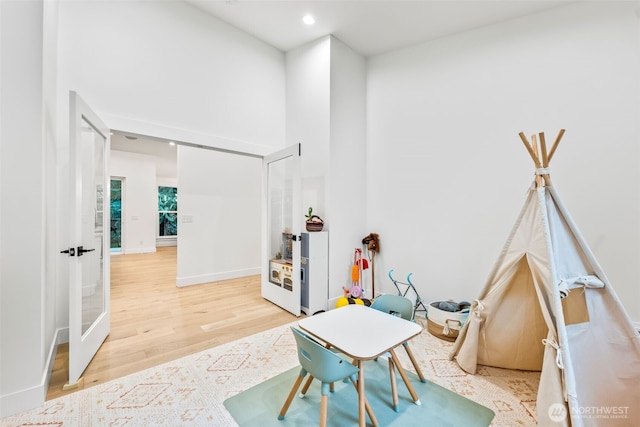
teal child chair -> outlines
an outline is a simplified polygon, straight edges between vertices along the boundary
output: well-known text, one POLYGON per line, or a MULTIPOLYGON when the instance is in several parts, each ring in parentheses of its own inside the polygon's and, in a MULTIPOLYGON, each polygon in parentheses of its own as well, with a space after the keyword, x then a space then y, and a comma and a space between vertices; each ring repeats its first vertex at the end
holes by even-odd
MULTIPOLYGON (((382 294, 375 299, 371 305, 371 308, 400 317, 406 320, 414 321, 414 307, 410 299, 400 295, 386 294, 382 294)), ((395 379, 394 362, 389 358, 389 368, 391 380, 391 384, 394 402, 394 409, 398 411, 397 391, 395 385, 395 379)), ((427 381, 426 380, 409 346, 408 342, 404 342, 403 345, 422 383, 427 381)))
POLYGON ((298 350, 298 358, 301 365, 300 372, 279 414, 278 419, 283 420, 288 409, 297 391, 305 376, 309 373, 311 377, 321 381, 321 395, 320 427, 326 427, 327 415, 328 397, 331 383, 347 378, 351 379, 354 386, 357 385, 357 376, 359 369, 346 360, 335 354, 315 341, 299 330, 292 327, 298 350))

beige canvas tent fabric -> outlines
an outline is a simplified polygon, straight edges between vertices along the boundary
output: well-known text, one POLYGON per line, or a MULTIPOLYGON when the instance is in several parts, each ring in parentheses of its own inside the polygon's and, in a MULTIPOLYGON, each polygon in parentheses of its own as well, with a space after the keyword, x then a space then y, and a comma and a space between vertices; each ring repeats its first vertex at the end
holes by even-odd
MULTIPOLYGON (((524 206, 484 288, 472 305, 469 318, 460 333, 451 355, 465 371, 474 374, 478 365, 527 370, 541 370, 541 376, 537 399, 537 418, 540 426, 640 426, 640 338, 604 273, 561 202, 553 186, 545 185, 532 186, 524 206)), ((548 174, 548 169, 537 173, 548 174)))

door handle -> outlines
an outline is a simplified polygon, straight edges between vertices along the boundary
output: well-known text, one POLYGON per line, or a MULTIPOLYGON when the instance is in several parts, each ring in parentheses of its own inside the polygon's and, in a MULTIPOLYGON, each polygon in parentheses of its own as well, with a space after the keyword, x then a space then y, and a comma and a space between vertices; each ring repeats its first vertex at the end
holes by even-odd
POLYGON ((60 253, 65 253, 70 255, 68 256, 75 256, 75 248, 71 247, 71 248, 64 250, 60 251, 60 253))
POLYGON ((82 256, 84 253, 93 251, 96 249, 84 249, 83 246, 78 246, 77 249, 78 256, 82 256))

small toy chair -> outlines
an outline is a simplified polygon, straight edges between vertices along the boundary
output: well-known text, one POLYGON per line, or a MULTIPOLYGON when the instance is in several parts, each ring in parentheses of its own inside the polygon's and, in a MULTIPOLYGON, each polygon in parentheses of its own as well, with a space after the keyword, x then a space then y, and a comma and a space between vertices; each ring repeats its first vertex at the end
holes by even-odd
MULTIPOLYGON (((349 378, 357 389, 357 376, 359 369, 348 361, 335 354, 315 341, 299 330, 292 327, 298 350, 298 358, 301 365, 300 372, 279 414, 278 419, 283 420, 288 409, 299 387, 307 373, 311 374, 311 379, 315 378, 321 381, 321 395, 320 426, 325 427, 327 419, 328 396, 331 384, 341 379, 349 378)), ((367 411, 371 417, 370 407, 366 401, 367 411)), ((302 393, 300 397, 305 397, 302 393)))
MULTIPOLYGON (((413 316, 414 310, 413 303, 407 298, 400 295, 382 294, 373 301, 371 308, 400 317, 406 320, 414 321, 413 316)), ((398 411, 398 402, 395 378, 394 363, 390 357, 389 362, 389 368, 393 398, 394 410, 398 411)), ((422 383, 427 381, 426 380, 407 342, 404 342, 403 345, 422 383)))

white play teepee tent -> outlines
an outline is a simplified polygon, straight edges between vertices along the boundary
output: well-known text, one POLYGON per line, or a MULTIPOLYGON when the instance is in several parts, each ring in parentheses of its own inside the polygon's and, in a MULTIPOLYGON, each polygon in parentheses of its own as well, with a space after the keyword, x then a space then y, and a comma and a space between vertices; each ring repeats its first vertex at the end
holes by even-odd
POLYGON ((604 273, 562 203, 550 180, 548 165, 563 135, 562 129, 549 152, 542 132, 530 142, 522 132, 520 136, 536 166, 536 177, 523 208, 488 280, 478 298, 472 304, 469 318, 457 338, 451 356, 466 371, 475 375, 477 364, 512 369, 541 371, 537 400, 537 420, 541 426, 640 426, 640 338, 604 273))

